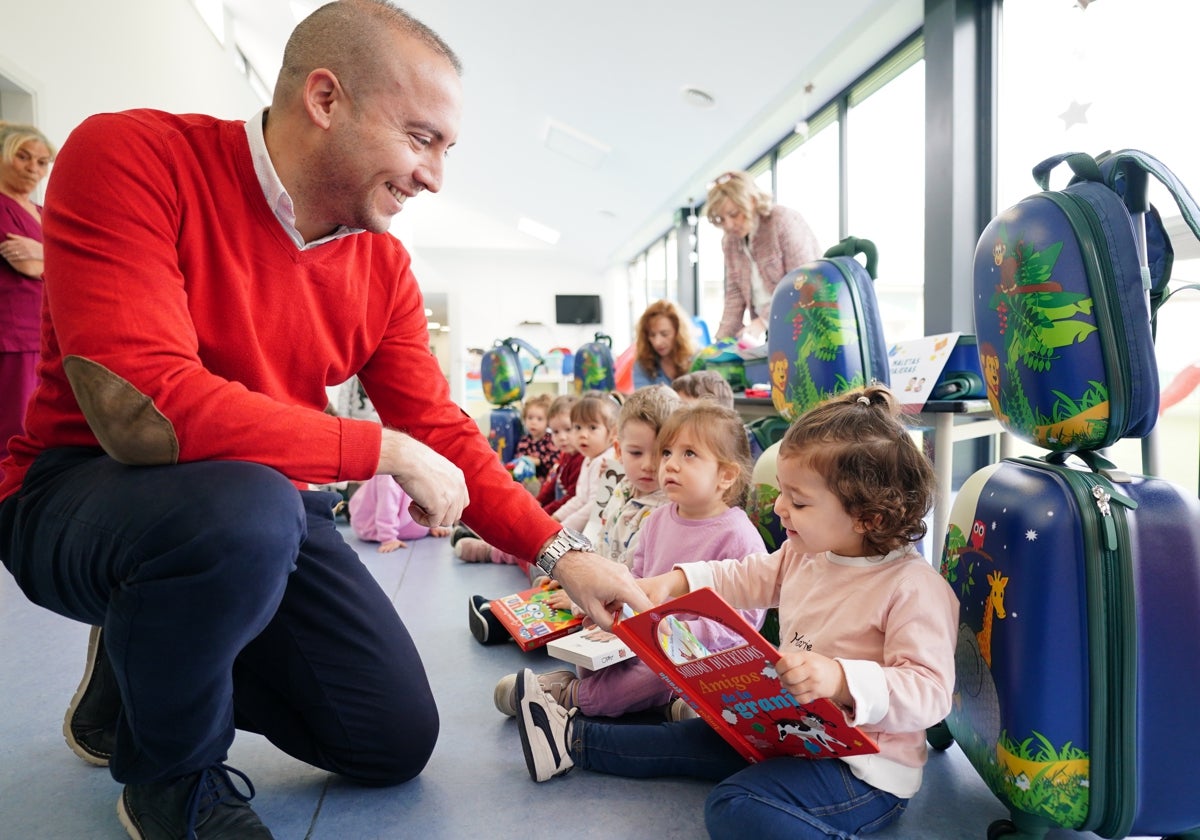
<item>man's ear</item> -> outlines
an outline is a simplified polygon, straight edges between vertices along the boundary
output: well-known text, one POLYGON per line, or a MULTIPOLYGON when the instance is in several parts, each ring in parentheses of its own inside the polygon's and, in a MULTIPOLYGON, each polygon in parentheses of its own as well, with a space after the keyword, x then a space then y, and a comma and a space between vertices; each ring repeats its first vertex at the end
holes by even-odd
POLYGON ((332 122, 334 110, 345 100, 345 93, 333 72, 324 68, 318 68, 310 72, 305 81, 303 92, 305 111, 314 124, 323 129, 328 129, 332 122))

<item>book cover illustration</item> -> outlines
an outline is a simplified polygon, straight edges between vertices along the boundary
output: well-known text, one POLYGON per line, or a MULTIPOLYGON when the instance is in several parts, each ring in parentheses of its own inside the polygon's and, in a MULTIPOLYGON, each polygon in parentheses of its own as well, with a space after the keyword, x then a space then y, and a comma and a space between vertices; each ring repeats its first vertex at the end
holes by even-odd
POLYGON ((527 651, 545 645, 551 640, 579 630, 582 625, 582 616, 576 616, 571 611, 555 609, 546 602, 553 591, 539 586, 490 601, 492 613, 508 630, 522 650, 527 651))
POLYGON ((631 661, 637 658, 630 645, 618 637, 598 627, 592 627, 551 640, 546 646, 547 653, 553 657, 595 671, 620 662, 631 661))
POLYGON ((614 625, 614 632, 629 643, 636 653, 718 733, 751 763, 786 754, 814 759, 876 753, 879 747, 861 729, 847 724, 844 714, 832 701, 823 698, 801 705, 780 682, 774 666, 781 654, 714 591, 705 587, 641 613, 623 618, 614 625), (717 650, 703 642, 705 638, 722 640, 717 650))

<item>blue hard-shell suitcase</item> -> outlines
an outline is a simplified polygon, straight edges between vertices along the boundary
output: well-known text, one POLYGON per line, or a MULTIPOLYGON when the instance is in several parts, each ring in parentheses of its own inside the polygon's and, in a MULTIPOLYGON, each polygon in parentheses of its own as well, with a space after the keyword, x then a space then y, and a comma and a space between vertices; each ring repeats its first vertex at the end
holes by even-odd
POLYGON ((953 506, 940 569, 961 599, 961 624, 956 653, 956 685, 948 729, 982 778, 1010 810, 1011 819, 992 824, 987 838, 1042 838, 1050 827, 1092 832, 1105 837, 1147 836, 1200 839, 1200 729, 1194 716, 1200 702, 1200 507, 1197 497, 1163 480, 1121 474, 1093 453, 1082 453, 1089 465, 1070 466, 1066 452, 1045 457, 1007 459, 976 472, 964 484, 953 506))
POLYGON ((518 408, 514 406, 503 406, 492 410, 489 419, 488 441, 492 449, 497 452, 502 463, 507 463, 515 457, 516 446, 524 432, 524 428, 518 408))
POLYGON ((783 277, 773 294, 768 332, 768 366, 774 407, 789 422, 828 397, 874 382, 889 384, 889 365, 885 340, 873 283, 877 261, 876 247, 868 240, 848 238, 827 251, 824 257, 798 268, 783 277), (866 267, 853 257, 865 254, 866 267))

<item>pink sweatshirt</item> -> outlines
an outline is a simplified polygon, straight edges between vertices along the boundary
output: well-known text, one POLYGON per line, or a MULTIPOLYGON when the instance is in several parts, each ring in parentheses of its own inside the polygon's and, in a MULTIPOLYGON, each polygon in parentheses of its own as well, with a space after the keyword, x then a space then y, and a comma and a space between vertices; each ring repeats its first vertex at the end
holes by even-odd
POLYGON ((361 485, 353 494, 348 502, 351 527, 359 538, 366 541, 385 542, 396 539, 418 539, 428 535, 430 529, 414 521, 408 509, 411 499, 390 475, 377 475, 361 485))
POLYGON ((841 662, 855 706, 846 713, 848 721, 870 733, 881 747, 877 755, 842 758, 860 780, 907 799, 918 791, 927 754, 925 730, 949 713, 954 682, 954 652, 958 628, 958 602, 951 588, 913 547, 907 546, 880 558, 842 557, 826 552, 813 555, 800 554, 788 543, 780 551, 743 558, 681 565, 691 589, 710 586, 736 608, 779 606, 781 650, 812 650, 841 662))

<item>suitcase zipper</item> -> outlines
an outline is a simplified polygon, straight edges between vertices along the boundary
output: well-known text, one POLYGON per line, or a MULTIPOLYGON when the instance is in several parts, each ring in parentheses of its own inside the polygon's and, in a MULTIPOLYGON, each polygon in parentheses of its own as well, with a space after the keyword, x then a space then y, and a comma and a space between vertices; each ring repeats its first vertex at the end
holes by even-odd
POLYGON ((1136 708, 1136 629, 1130 542, 1124 510, 1138 507, 1134 500, 1116 491, 1103 476, 1034 458, 1013 459, 1034 467, 1051 469, 1064 479, 1079 506, 1086 574, 1091 712, 1089 722, 1091 741, 1088 818, 1079 830, 1093 831, 1106 837, 1125 837, 1131 829, 1135 806, 1136 708), (1088 507, 1095 509, 1097 516, 1087 514, 1088 507))
MULTIPOLYGON (((1114 312, 1108 294, 1096 291, 1110 288, 1107 283, 1101 282, 1094 289, 1089 283, 1106 372, 1109 377, 1109 429, 1115 431, 1124 430, 1126 421, 1126 406, 1130 403, 1131 374, 1127 359, 1117 352, 1117 348, 1128 346, 1124 318, 1114 312), (1105 341, 1105 336, 1113 336, 1112 340, 1105 341)), ((1107 251, 1099 248, 1098 243, 1106 239, 1092 207, 1083 200, 1064 192, 1043 192, 1043 196, 1060 208, 1077 234, 1077 239, 1089 277, 1095 273, 1103 281, 1109 277, 1114 284, 1118 279, 1107 251)), ((1104 444, 1111 442, 1107 433, 1104 444)))

